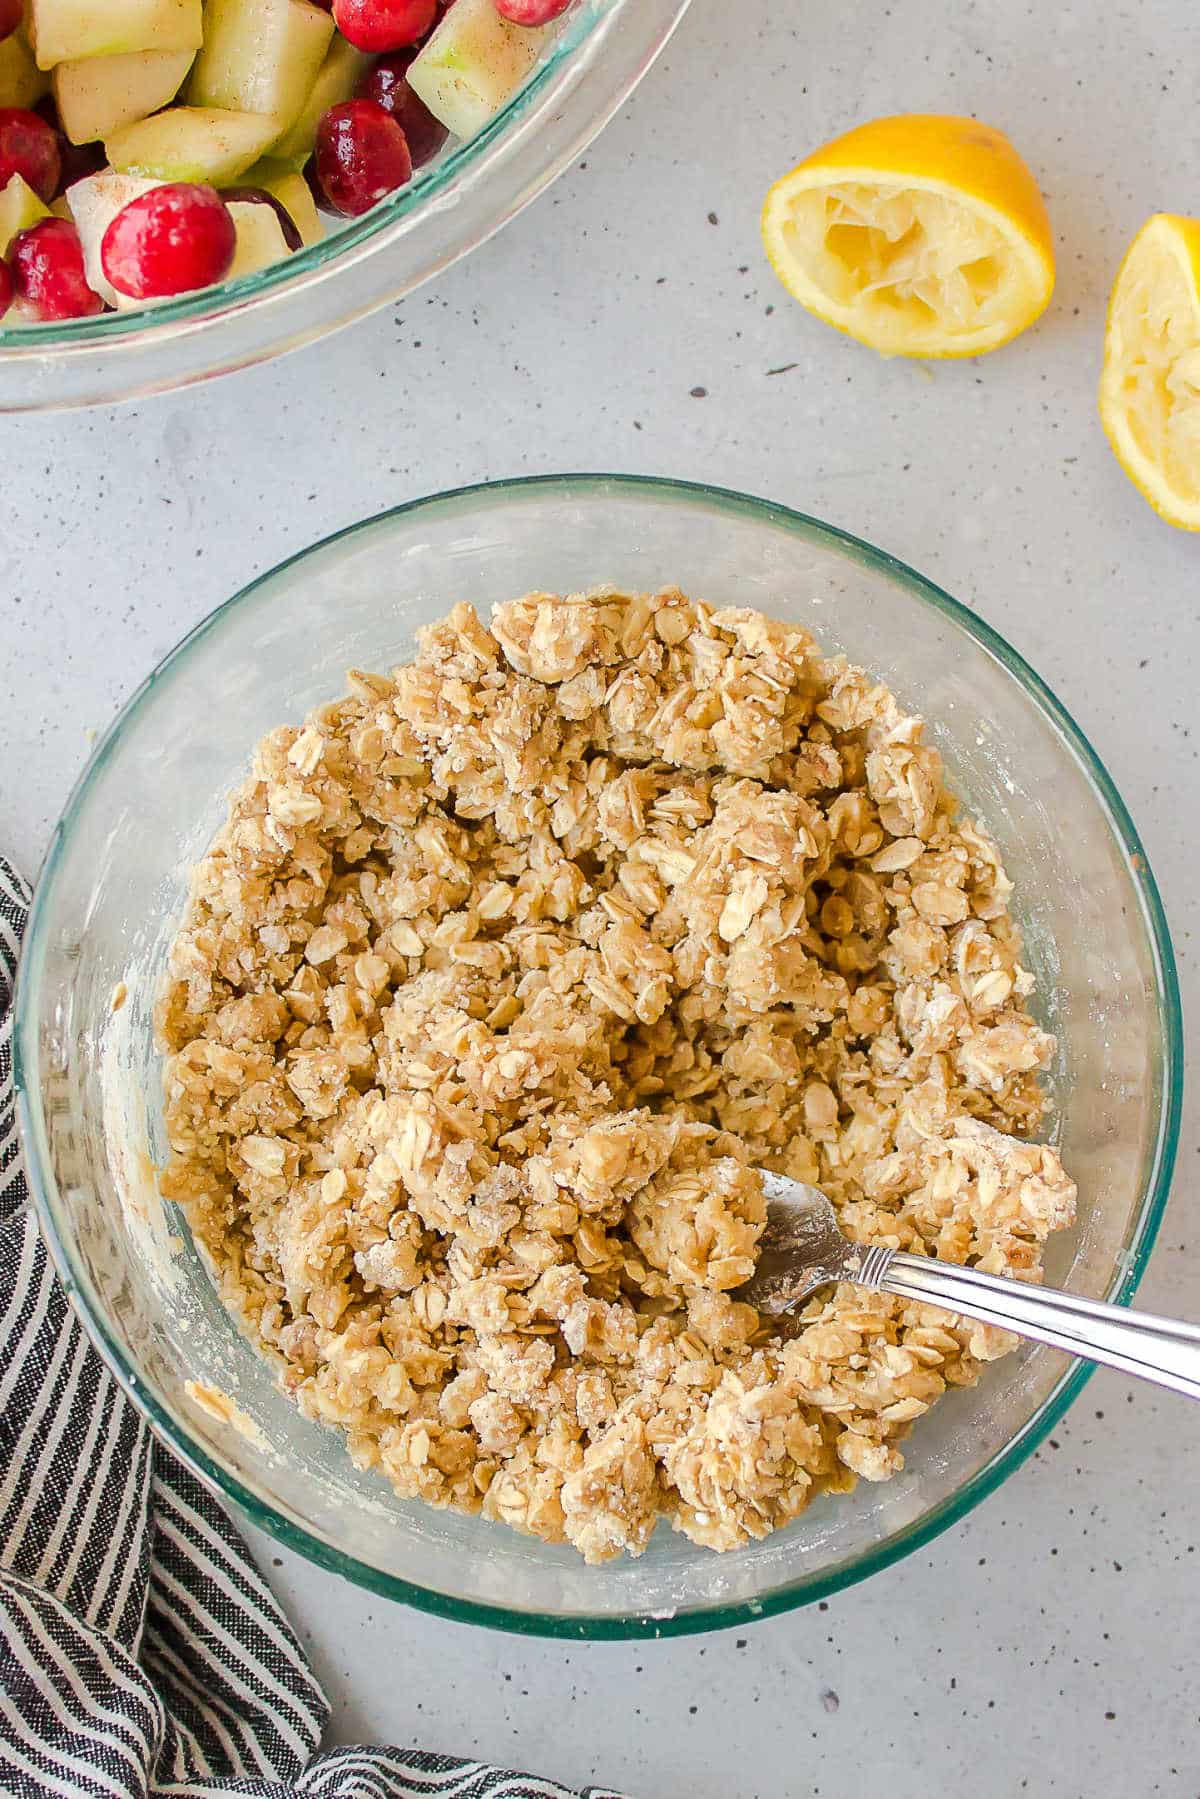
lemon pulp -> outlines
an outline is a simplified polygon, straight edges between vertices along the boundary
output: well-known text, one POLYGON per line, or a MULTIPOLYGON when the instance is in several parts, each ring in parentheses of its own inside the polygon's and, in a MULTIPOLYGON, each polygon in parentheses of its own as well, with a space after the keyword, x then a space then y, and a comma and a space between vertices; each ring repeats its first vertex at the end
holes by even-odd
POLYGON ((1031 323, 1049 301, 1055 266, 1048 220, 1033 177, 1003 134, 973 121, 928 114, 872 121, 826 146, 773 185, 762 213, 764 244, 775 271, 796 299, 824 320, 886 354, 969 356, 997 346, 1031 323))

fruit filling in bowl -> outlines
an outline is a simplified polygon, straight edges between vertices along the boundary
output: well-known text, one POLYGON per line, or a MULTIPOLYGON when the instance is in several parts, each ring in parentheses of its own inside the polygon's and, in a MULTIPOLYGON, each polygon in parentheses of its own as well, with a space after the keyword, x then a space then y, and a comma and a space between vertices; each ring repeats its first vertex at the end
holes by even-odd
POLYGON ((538 65, 568 0, 252 0, 117 0, 0 0, 0 319, 5 325, 76 319, 143 307, 267 268, 324 236, 328 222, 359 217, 408 182, 452 142, 475 136, 538 65))

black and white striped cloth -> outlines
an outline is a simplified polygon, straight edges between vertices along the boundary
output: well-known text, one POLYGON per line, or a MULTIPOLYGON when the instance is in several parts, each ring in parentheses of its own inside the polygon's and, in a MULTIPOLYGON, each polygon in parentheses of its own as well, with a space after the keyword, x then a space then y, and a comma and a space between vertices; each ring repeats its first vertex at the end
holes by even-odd
MULTIPOLYGON (((13 1108, 10 1000, 29 893, 0 857, 0 1792, 8 1799, 235 1799, 572 1799, 555 1783, 423 1751, 368 1747, 319 1748, 330 1710, 303 1650, 230 1519, 182 1465, 156 1442, 90 1346, 54 1276, 28 1204, 13 1108)), ((584 1799, 620 1799, 594 1787, 584 1799)))

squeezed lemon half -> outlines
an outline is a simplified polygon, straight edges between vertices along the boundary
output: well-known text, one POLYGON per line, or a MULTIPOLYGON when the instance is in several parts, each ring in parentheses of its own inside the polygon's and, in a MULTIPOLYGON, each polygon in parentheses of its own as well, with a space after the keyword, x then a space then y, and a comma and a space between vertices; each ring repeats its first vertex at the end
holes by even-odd
POLYGON ((1117 276, 1110 301, 1100 393, 1100 415, 1112 447, 1125 472, 1163 519, 1188 530, 1200 530, 1200 220, 1157 213, 1142 227, 1127 252, 1117 276))
POLYGON ((872 121, 827 144, 774 184, 763 207, 762 232, 766 252, 777 275, 791 294, 817 317, 885 354, 919 357, 969 357, 1001 346, 1033 322, 1051 300, 1055 271, 1052 233, 1044 202, 1031 172, 1004 133, 971 119, 939 115, 905 115, 872 121))

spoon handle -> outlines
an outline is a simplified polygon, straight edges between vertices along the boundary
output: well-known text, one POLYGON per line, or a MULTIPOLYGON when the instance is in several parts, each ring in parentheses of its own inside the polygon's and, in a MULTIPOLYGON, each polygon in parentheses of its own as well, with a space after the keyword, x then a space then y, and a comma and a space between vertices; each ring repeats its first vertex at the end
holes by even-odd
POLYGON ((905 1299, 935 1305, 1170 1388, 1189 1397, 1200 1399, 1200 1327, 1148 1314, 904 1252, 894 1252, 867 1272, 870 1285, 905 1299))

